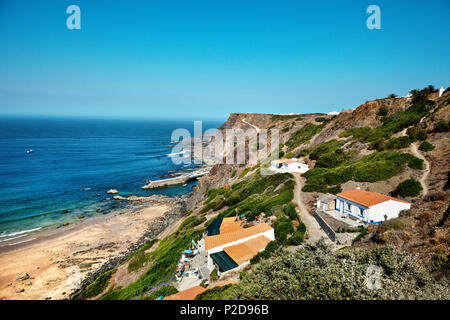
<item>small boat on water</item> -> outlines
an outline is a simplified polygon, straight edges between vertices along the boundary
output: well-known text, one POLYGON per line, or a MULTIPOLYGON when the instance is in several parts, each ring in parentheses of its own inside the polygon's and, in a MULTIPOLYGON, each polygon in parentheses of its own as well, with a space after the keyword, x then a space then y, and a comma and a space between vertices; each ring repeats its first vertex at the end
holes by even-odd
POLYGON ((31 149, 30 149, 26 151, 28 152, 26 153, 33 153, 35 151, 31 149))

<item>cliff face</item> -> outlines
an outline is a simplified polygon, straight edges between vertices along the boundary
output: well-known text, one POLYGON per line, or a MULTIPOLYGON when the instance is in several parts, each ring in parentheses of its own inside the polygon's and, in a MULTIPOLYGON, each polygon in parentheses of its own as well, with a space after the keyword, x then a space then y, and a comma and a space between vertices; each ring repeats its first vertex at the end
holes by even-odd
MULTIPOLYGON (((334 139, 346 142, 343 147, 348 151, 356 151, 360 157, 375 152, 369 149, 369 143, 364 144, 358 141, 339 137, 345 130, 362 127, 374 128, 382 124, 381 117, 378 113, 381 108, 387 110, 387 117, 399 111, 405 110, 412 105, 412 98, 402 97, 400 98, 388 98, 369 101, 354 109, 344 110, 335 116, 320 114, 282 115, 246 113, 232 113, 224 124, 218 128, 225 134, 225 129, 278 129, 285 156, 295 156, 299 151, 317 146, 334 139), (297 145, 291 149, 285 145, 293 135, 307 125, 323 126, 320 131, 305 142, 297 145)), ((428 94, 428 99, 434 101, 437 107, 419 122, 415 127, 429 130, 427 141, 435 146, 434 150, 427 152, 423 152, 424 158, 430 162, 430 171, 424 182, 429 186, 429 192, 441 191, 448 179, 449 170, 448 163, 450 155, 450 138, 448 132, 434 132, 433 129, 439 121, 449 122, 450 118, 450 106, 449 101, 450 93, 448 89, 441 98, 437 93, 428 94)), ((219 164, 214 166, 209 175, 202 177, 193 193, 189 197, 188 208, 192 208, 198 203, 204 200, 208 189, 221 187, 227 184, 232 184, 244 178, 240 176, 243 171, 247 169, 250 165, 226 164, 219 164)), ((384 181, 373 183, 364 183, 364 188, 385 193, 395 188, 384 181)), ((422 172, 407 169, 403 175, 392 179, 391 183, 396 183, 409 177, 420 179, 422 172)), ((405 148, 402 152, 410 153, 409 148, 405 148)), ((235 150, 225 150, 225 155, 235 150)), ((401 136, 400 132, 393 136, 401 136)), ((353 184, 350 180, 348 187, 353 184)), ((314 161, 308 163, 314 165, 314 161)))

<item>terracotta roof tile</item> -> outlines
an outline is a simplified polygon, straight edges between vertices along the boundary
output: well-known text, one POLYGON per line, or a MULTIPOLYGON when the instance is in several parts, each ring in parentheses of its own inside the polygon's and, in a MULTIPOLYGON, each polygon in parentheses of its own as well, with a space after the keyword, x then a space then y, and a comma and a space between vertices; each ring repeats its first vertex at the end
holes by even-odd
POLYGON ((268 224, 264 223, 260 223, 248 228, 241 228, 235 231, 217 235, 209 236, 205 236, 205 248, 207 251, 213 248, 232 242, 265 232, 272 229, 268 224))
POLYGON ((248 261, 256 255, 259 251, 263 250, 270 241, 270 239, 263 235, 251 239, 246 242, 224 248, 224 251, 239 265, 240 265, 248 261))
POLYGON ((200 286, 196 286, 183 291, 179 292, 163 298, 163 300, 192 300, 199 294, 205 291, 206 289, 200 286))
POLYGON ((236 218, 234 217, 223 218, 220 228, 220 234, 236 231, 240 229, 241 229, 241 225, 242 221, 236 220, 236 218))
POLYGON ((345 191, 336 195, 346 199, 363 205, 368 207, 391 200, 395 201, 410 204, 408 202, 378 193, 359 189, 354 189, 345 191))

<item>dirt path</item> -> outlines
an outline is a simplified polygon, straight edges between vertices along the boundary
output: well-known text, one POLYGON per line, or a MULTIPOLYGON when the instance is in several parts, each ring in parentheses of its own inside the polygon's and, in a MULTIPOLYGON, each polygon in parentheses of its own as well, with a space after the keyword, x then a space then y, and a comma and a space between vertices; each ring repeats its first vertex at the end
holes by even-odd
POLYGON ((295 180, 296 184, 294 190, 294 201, 298 206, 300 212, 300 216, 301 220, 305 223, 309 237, 306 241, 309 242, 315 242, 319 240, 323 237, 326 239, 328 239, 324 231, 320 227, 318 223, 312 215, 308 211, 306 207, 301 198, 301 190, 303 186, 302 178, 299 173, 293 173, 295 180))
MULTIPOLYGON (((426 183, 426 180, 431 169, 429 161, 423 156, 421 152, 420 153, 417 146, 418 142, 414 142, 416 143, 411 143, 410 148, 411 153, 416 157, 423 160, 425 167, 424 171, 421 178, 420 177, 420 182, 422 186, 423 190, 422 193, 422 197, 424 197, 428 192, 428 187, 426 183)), ((407 129, 405 128, 401 133, 402 136, 406 136, 406 133, 407 129)))
POLYGON ((427 159, 423 156, 421 152, 419 152, 417 147, 417 143, 412 143, 410 149, 413 155, 423 160, 424 162, 425 168, 422 176, 420 180, 423 189, 422 194, 423 198, 428 192, 428 187, 426 183, 426 180, 430 171, 430 165, 427 159))
POLYGON ((244 119, 242 119, 242 123, 243 122, 248 125, 254 128, 255 129, 257 133, 259 133, 261 129, 254 125, 248 122, 244 119))

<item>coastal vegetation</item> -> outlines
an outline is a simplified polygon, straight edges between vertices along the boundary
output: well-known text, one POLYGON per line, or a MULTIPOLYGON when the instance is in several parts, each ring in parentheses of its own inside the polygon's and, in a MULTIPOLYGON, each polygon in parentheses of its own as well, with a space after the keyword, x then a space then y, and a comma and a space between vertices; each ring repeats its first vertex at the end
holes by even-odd
POLYGON ((424 141, 424 143, 423 141, 419 147, 419 150, 425 152, 431 151, 435 149, 435 146, 432 144, 426 141, 424 141))
POLYGON ((131 272, 139 270, 148 260, 146 256, 145 251, 146 251, 152 247, 158 240, 159 239, 153 239, 147 243, 128 257, 129 262, 128 265, 128 271, 131 272))
POLYGON ((194 300, 225 300, 231 290, 232 290, 233 286, 232 284, 226 284, 228 285, 214 287, 203 292, 196 296, 194 300))
POLYGON ((178 291, 174 286, 170 285, 165 285, 145 295, 138 300, 154 300, 162 296, 164 297, 169 296, 173 294, 178 293, 178 291))
POLYGON ((399 184, 395 190, 393 191, 393 195, 399 195, 403 197, 414 197, 419 195, 423 188, 419 181, 418 181, 414 179, 407 179, 399 184))
POLYGON ((282 249, 277 250, 269 260, 263 261, 250 272, 245 275, 239 283, 231 287, 221 298, 225 299, 278 300, 320 300, 335 299, 339 300, 358 299, 449 299, 449 294, 447 284, 436 280, 431 277, 426 265, 419 263, 412 255, 400 252, 391 247, 381 246, 369 250, 361 249, 349 249, 334 252, 321 241, 315 244, 308 244, 293 253, 282 249), (380 267, 380 288, 375 290, 371 288, 367 278, 368 269, 372 266, 380 267))
POLYGON ((381 118, 382 125, 375 128, 364 127, 352 128, 347 130, 340 135, 340 137, 347 137, 351 136, 355 139, 363 143, 378 143, 388 139, 394 134, 402 130, 418 123, 424 116, 428 115, 431 109, 435 104, 433 100, 428 100, 427 96, 423 93, 418 92, 413 98, 413 104, 408 108, 404 110, 398 111, 389 116, 386 115, 381 118))
POLYGON ((245 215, 248 221, 252 221, 262 212, 271 215, 276 209, 290 202, 293 198, 294 181, 292 179, 292 175, 288 173, 280 173, 272 175, 263 176, 260 172, 255 172, 247 179, 232 185, 229 189, 222 188, 212 189, 207 192, 208 197, 203 208, 199 212, 205 213, 211 210, 216 211, 225 207, 229 207, 218 215, 219 218, 232 216, 236 214, 236 210, 240 213, 245 215))
POLYGON ((407 164, 411 169, 423 169, 423 160, 415 157, 409 154, 396 151, 385 151, 371 154, 353 162, 347 159, 342 163, 332 168, 325 168, 317 167, 303 174, 307 180, 305 185, 302 190, 306 192, 314 192, 331 193, 335 194, 341 191, 340 184, 352 180, 360 182, 374 182, 388 179, 401 173, 407 164))
POLYGON ((322 130, 325 125, 325 124, 316 125, 311 123, 307 123, 306 125, 292 134, 289 139, 286 143, 286 145, 289 149, 293 149, 299 145, 307 143, 313 136, 317 134, 322 130))
POLYGON ((196 241, 200 239, 203 233, 203 230, 197 230, 193 228, 184 229, 177 234, 173 233, 160 241, 158 248, 154 251, 150 252, 145 255, 146 262, 151 264, 147 271, 134 282, 124 288, 119 288, 108 292, 100 298, 102 299, 107 300, 117 300, 132 299, 140 296, 160 283, 169 280, 175 272, 177 263, 182 252, 191 244, 192 240, 196 241))
POLYGON ((80 300, 92 298, 97 296, 103 292, 108 286, 109 285, 109 281, 114 273, 118 270, 117 269, 113 269, 106 272, 101 275, 92 283, 73 297, 74 300, 80 300))

